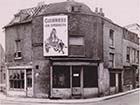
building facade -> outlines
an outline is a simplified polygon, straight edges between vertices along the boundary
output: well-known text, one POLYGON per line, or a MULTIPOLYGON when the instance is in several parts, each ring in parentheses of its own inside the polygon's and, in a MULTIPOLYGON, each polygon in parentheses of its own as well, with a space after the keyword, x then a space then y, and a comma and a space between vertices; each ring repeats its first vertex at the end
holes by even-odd
MULTIPOLYGON (((24 9, 17 13, 12 21, 5 27, 6 43, 6 53, 7 75, 7 94, 15 96, 15 95, 22 96, 35 97, 58 98, 84 98, 102 96, 112 94, 123 91, 124 72, 123 57, 124 55, 123 50, 125 41, 124 36, 124 28, 119 26, 115 24, 110 20, 105 17, 102 9, 92 12, 89 7, 84 4, 73 1, 65 1, 67 2, 55 3, 47 5, 40 5, 34 8, 24 9)), ((134 46, 138 46, 139 43, 131 41, 134 46)), ((134 35, 136 39, 138 38, 137 35, 134 35)))
POLYGON ((4 50, 1 44, 0 45, 0 91, 4 91, 5 90, 6 82, 6 78, 5 65, 4 67, 5 63, 5 57, 4 50))

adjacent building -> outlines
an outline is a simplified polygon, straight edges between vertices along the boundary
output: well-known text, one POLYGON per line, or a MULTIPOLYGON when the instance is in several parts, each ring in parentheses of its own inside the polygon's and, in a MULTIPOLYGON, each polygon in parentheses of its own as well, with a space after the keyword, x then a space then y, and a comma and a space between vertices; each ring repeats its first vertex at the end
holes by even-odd
MULTIPOLYGON (((139 38, 139 44, 140 42, 140 25, 136 23, 132 24, 130 24, 124 27, 130 31, 135 33, 138 34, 139 38)), ((137 74, 137 83, 138 81, 139 80, 139 83, 137 84, 140 84, 140 77, 139 79, 140 76, 140 61, 139 64, 139 72, 138 70, 136 76, 137 74), (138 74, 139 74, 139 75, 138 76, 138 74)), ((139 45, 139 51, 140 49, 140 43, 139 45)), ((140 55, 139 58, 140 60, 140 55)))
POLYGON ((5 63, 5 57, 4 50, 1 44, 0 45, 0 91, 4 91, 5 90, 6 82, 6 76, 5 65, 4 67, 5 63))
POLYGON ((15 13, 14 19, 5 27, 6 47, 7 80, 7 95, 13 95, 33 97, 58 98, 84 98, 102 96, 124 91, 136 88, 135 83, 135 75, 138 68, 138 61, 137 56, 139 56, 139 51, 138 47, 139 43, 137 34, 133 33, 118 25, 114 23, 109 19, 105 17, 102 8, 96 8, 95 12, 91 11, 89 7, 82 3, 77 2, 68 0, 67 2, 54 3, 46 5, 45 4, 32 8, 20 10, 16 15, 15 13), (127 47, 130 47, 130 49, 136 49, 134 54, 132 50, 132 55, 128 57, 127 52, 127 47), (131 63, 131 59, 135 59, 134 63, 135 64, 131 63), (129 63, 127 66, 127 60, 130 59, 129 63), (126 81, 129 79, 131 81, 126 81))

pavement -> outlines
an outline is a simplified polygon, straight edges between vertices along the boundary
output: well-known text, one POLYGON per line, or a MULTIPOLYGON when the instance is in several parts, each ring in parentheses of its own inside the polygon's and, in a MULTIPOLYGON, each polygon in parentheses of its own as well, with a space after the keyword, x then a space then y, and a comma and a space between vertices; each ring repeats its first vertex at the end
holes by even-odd
POLYGON ((116 94, 102 97, 95 98, 85 99, 56 99, 58 100, 51 99, 47 99, 31 98, 15 97, 9 97, 5 95, 2 93, 0 93, 0 100, 8 101, 11 102, 9 101, 14 102, 16 99, 16 102, 25 103, 37 103, 46 104, 44 103, 49 104, 47 103, 52 104, 80 104, 93 103, 102 101, 111 99, 115 98, 114 99, 118 97, 122 96, 136 92, 139 92, 140 94, 140 88, 136 88, 138 89, 131 90, 129 91, 116 94))

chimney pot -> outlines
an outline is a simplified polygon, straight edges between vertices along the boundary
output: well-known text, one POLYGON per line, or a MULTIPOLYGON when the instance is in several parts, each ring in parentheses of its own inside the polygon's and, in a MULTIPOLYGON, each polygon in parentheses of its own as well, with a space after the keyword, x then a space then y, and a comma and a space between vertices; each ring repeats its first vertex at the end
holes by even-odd
POLYGON ((98 7, 95 8, 95 13, 98 13, 98 7))

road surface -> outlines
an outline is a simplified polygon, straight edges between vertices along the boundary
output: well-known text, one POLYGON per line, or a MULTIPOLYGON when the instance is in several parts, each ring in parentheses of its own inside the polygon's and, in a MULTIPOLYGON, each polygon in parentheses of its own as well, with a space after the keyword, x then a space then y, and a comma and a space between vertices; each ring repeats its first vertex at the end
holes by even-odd
POLYGON ((1 100, 0 98, 0 105, 140 105, 140 91, 138 91, 133 93, 132 93, 121 96, 114 98, 109 99, 107 100, 103 100, 95 102, 89 102, 83 103, 85 102, 79 103, 68 103, 70 104, 62 103, 64 104, 57 102, 59 103, 54 102, 56 103, 50 102, 52 103, 46 102, 38 103, 30 102, 25 101, 27 102, 21 102, 17 100, 19 99, 11 101, 9 100, 3 99, 1 100))

